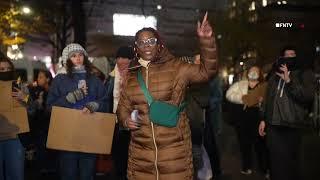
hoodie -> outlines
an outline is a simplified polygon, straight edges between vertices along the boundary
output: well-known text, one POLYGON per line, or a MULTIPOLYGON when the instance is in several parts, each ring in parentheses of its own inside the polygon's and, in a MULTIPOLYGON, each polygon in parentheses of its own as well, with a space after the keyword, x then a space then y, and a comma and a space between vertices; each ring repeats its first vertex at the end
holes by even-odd
POLYGON ((275 125, 285 126, 290 127, 302 127, 311 123, 307 121, 308 112, 308 108, 311 104, 313 100, 315 88, 314 76, 311 70, 307 70, 299 69, 301 70, 290 71, 290 81, 291 82, 287 83, 276 75, 275 73, 271 74, 268 83, 266 98, 263 105, 263 118, 268 124, 275 125))

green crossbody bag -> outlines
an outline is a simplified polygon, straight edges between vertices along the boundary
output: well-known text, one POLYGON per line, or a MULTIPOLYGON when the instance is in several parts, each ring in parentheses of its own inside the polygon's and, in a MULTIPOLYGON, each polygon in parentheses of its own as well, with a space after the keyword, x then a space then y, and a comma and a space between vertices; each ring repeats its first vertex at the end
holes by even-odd
POLYGON ((140 86, 149 105, 149 117, 152 122, 158 125, 164 126, 167 127, 174 127, 176 126, 179 119, 180 114, 184 109, 187 103, 183 102, 178 106, 167 103, 163 101, 158 101, 153 99, 153 98, 149 92, 143 79, 142 76, 141 70, 139 70, 137 76, 138 82, 140 86))

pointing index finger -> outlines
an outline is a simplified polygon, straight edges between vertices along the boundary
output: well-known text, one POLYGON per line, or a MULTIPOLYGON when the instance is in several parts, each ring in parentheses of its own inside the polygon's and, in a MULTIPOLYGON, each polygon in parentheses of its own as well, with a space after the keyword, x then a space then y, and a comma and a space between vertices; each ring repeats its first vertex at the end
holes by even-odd
POLYGON ((202 22, 202 26, 207 20, 207 18, 208 12, 206 12, 202 22))

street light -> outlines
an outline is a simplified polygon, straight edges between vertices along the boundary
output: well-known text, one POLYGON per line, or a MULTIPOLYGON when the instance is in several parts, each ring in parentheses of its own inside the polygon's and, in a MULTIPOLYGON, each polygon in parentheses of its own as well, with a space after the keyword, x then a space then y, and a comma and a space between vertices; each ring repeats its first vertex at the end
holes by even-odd
POLYGON ((19 49, 19 48, 17 44, 14 44, 10 47, 12 47, 12 50, 16 50, 19 49))
POLYGON ((266 7, 268 3, 267 0, 262 0, 262 6, 265 7, 266 7))
POLYGON ((22 52, 19 52, 17 56, 17 59, 22 59, 23 57, 23 56, 22 52))
POLYGON ((29 7, 25 6, 22 7, 22 12, 25 14, 30 14, 31 13, 31 9, 29 7))

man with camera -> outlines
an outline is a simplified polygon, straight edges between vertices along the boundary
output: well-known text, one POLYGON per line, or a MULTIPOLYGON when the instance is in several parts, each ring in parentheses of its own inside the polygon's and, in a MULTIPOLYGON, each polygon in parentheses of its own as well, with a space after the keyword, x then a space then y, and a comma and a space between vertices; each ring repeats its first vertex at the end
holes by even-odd
POLYGON ((315 87, 314 77, 311 70, 304 69, 301 65, 296 55, 296 50, 292 47, 285 47, 281 52, 280 58, 275 62, 271 71, 268 76, 268 86, 263 107, 262 120, 259 127, 259 134, 262 136, 267 136, 267 144, 269 149, 271 166, 270 173, 272 180, 297 180, 301 179, 299 171, 300 171, 300 154, 301 134, 300 129, 309 123, 307 118, 308 112, 307 106, 311 104, 313 100, 315 87))

